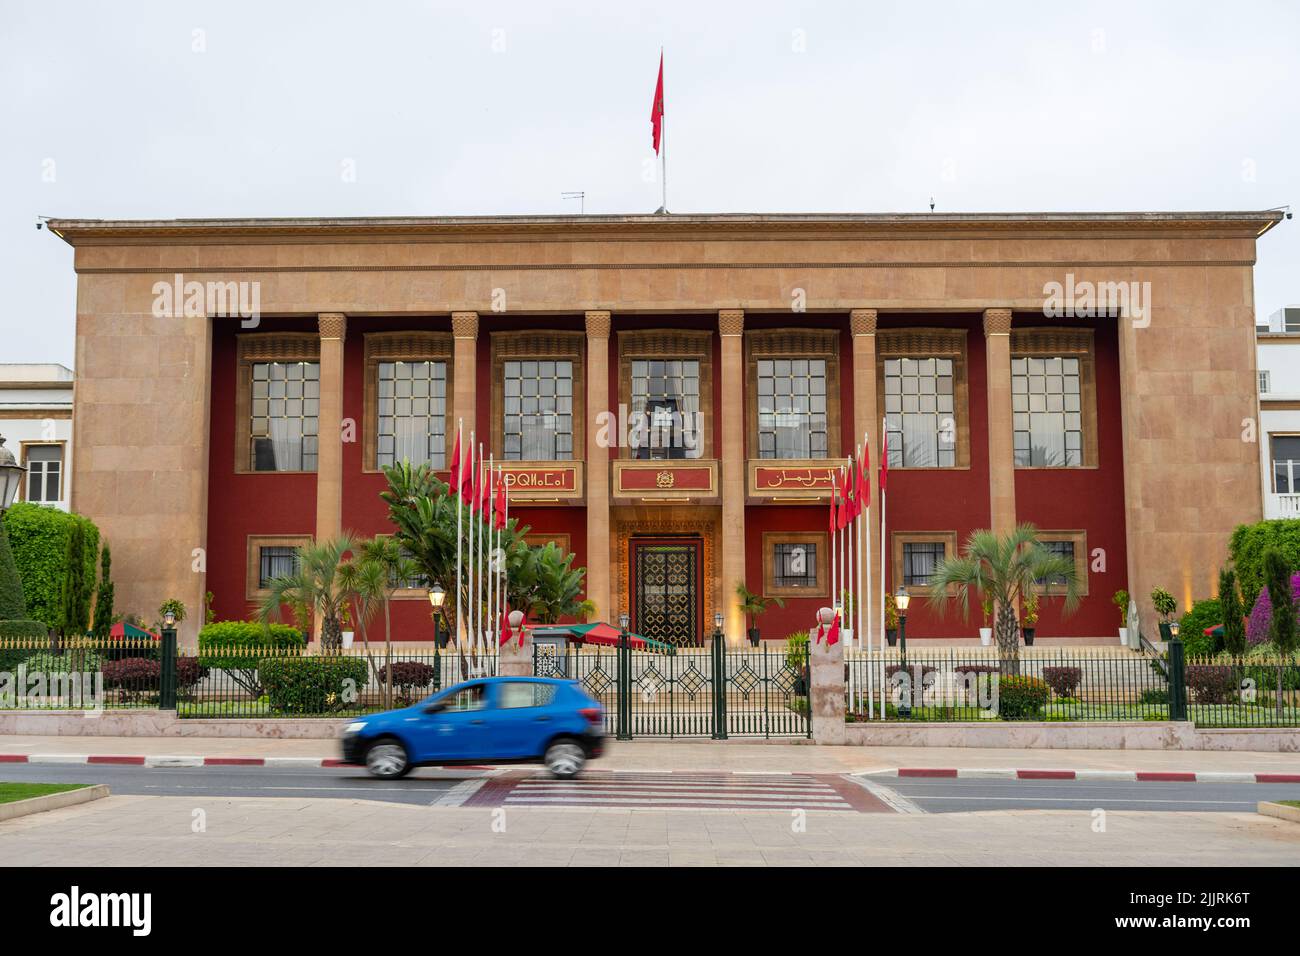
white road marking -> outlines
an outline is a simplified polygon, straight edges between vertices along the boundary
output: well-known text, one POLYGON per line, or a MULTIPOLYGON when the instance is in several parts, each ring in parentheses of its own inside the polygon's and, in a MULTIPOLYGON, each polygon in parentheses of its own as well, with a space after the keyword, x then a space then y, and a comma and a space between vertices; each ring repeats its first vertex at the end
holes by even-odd
POLYGON ((430 804, 431 806, 454 807, 462 806, 466 802, 488 782, 488 777, 479 778, 461 781, 450 788, 441 796, 430 804))
POLYGON ((861 786, 897 812, 904 814, 923 814, 927 812, 906 797, 894 790, 876 782, 860 776, 849 776, 849 780, 861 786))

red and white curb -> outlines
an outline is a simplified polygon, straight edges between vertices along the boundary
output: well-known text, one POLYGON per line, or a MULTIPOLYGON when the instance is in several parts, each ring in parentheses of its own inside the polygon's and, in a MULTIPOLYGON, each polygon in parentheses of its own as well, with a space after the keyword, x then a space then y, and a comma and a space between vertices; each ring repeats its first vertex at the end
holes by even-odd
POLYGON ((260 757, 171 755, 43 754, 0 754, 0 763, 58 764, 67 765, 121 765, 163 768, 168 767, 234 766, 263 767, 311 768, 345 767, 351 765, 341 759, 316 757, 260 757))
POLYGON ((1260 783, 1300 783, 1300 773, 1199 771, 1064 770, 992 768, 899 768, 869 772, 866 776, 879 777, 916 778, 1059 780, 1141 782, 1260 783))

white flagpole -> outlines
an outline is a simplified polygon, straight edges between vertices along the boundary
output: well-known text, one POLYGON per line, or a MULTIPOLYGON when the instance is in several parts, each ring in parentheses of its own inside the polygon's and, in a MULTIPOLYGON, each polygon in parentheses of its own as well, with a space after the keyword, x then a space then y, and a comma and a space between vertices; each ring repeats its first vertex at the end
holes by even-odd
POLYGON ((462 585, 462 512, 459 483, 463 478, 463 446, 461 441, 463 425, 463 420, 458 418, 457 427, 457 459, 454 464, 458 481, 455 505, 457 509, 456 606, 457 650, 463 646, 462 632, 463 622, 461 605, 462 601, 461 589, 462 585))
MULTIPOLYGON (((886 488, 881 486, 879 495, 880 503, 880 544, 881 566, 880 570, 881 588, 880 621, 880 659, 878 673, 880 685, 880 719, 884 720, 886 715, 885 666, 884 660, 886 644, 885 627, 885 599, 887 558, 886 543, 886 488)), ((887 469, 887 419, 882 418, 882 442, 880 467, 887 469)))
POLYGON ((477 469, 475 432, 472 428, 470 437, 471 453, 470 458, 476 470, 470 477, 471 481, 470 508, 468 519, 468 587, 467 618, 468 644, 477 664, 477 643, 475 637, 475 559, 474 544, 475 540, 474 491, 477 469))
POLYGON ((487 650, 490 655, 494 651, 495 595, 495 571, 493 562, 495 551, 495 531, 493 517, 494 499, 493 495, 495 472, 494 455, 490 454, 488 468, 488 513, 487 526, 488 554, 487 558, 488 610, 486 627, 487 635, 487 650))
MULTIPOLYGON (((869 605, 869 597, 873 594, 872 579, 871 536, 869 530, 871 476, 868 469, 865 491, 866 498, 862 524, 859 529, 860 544, 864 545, 865 569, 865 584, 863 591, 869 605)), ((859 606, 859 622, 865 621, 867 630, 865 644, 860 639, 859 648, 865 646, 869 653, 873 645, 872 636, 872 617, 869 612, 869 607, 859 606)), ((874 696, 868 692, 868 719, 874 719, 874 696)), ((864 447, 869 455, 869 432, 864 435, 864 447)))
MULTIPOLYGON (((476 570, 478 585, 475 604, 476 616, 476 645, 482 652, 483 642, 483 594, 485 585, 483 569, 484 537, 481 525, 478 529, 478 545, 477 566, 476 570)), ((481 491, 486 477, 484 473, 484 463, 482 457, 482 446, 480 442, 478 472, 479 480, 478 484, 479 494, 476 504, 481 502, 481 491)), ((481 523, 481 509, 478 519, 481 523)))

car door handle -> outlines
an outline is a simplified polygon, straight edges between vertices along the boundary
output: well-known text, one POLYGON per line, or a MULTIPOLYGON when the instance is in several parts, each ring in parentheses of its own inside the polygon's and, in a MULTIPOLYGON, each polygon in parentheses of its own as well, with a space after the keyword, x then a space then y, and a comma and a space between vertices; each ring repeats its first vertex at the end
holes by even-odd
POLYGON ((547 722, 553 719, 549 716, 542 715, 544 716, 539 716, 535 717, 535 722, 547 722))
POLYGON ((486 722, 482 719, 474 719, 469 722, 474 725, 480 725, 486 722))

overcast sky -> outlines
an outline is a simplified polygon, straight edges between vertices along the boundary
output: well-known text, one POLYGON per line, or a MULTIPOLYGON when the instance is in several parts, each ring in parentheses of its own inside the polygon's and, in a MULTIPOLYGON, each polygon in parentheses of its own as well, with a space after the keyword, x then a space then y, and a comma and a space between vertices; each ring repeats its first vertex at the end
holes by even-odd
MULTIPOLYGON (((109 218, 577 213, 560 192, 585 189, 587 213, 651 213, 659 204, 659 184, 643 179, 651 149, 648 117, 661 44, 665 48, 669 206, 674 212, 922 212, 933 195, 940 211, 1260 209, 1300 201, 1300 2, 1162 3, 688 2, 313 2, 133 0, 109 3, 0 0, 0 277, 5 311, 0 361, 73 361, 75 295, 71 247, 33 226, 38 215, 109 218)), ((1284 223, 1260 242, 1255 301, 1261 316, 1300 301, 1300 219, 1284 223)))

